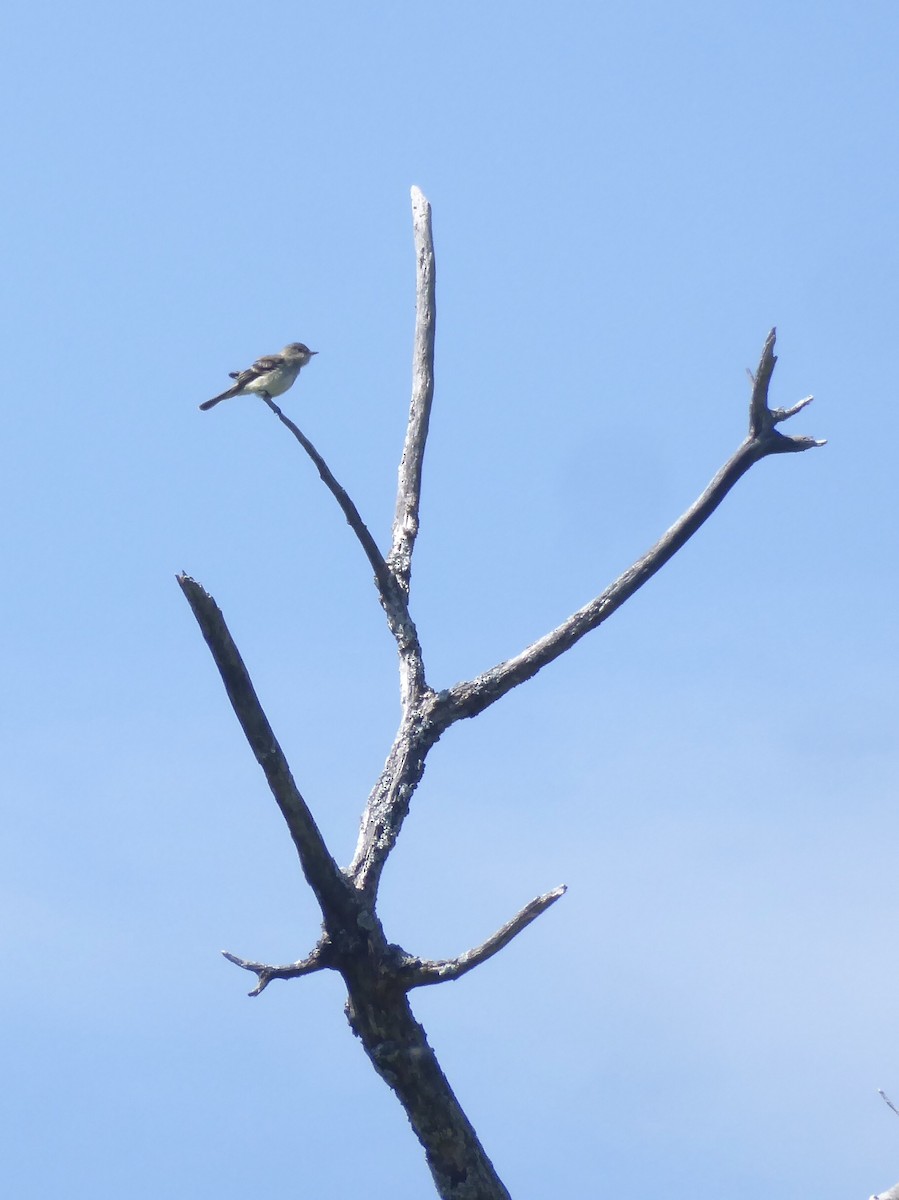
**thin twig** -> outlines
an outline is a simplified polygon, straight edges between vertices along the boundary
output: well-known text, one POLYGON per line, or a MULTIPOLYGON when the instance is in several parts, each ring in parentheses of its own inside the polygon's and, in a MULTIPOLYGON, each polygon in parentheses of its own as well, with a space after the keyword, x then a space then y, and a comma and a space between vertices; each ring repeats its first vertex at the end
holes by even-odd
MULTIPOLYGON (((779 408, 771 410, 772 421, 776 424, 788 419, 796 414, 812 402, 814 397, 810 395, 802 399, 788 409, 783 409, 779 408)), ((817 445, 822 445, 826 444, 826 440, 821 440, 814 443, 817 445)))
POLYGON ((212 597, 191 577, 181 573, 177 580, 195 616, 221 676, 230 701, 248 742, 265 775, 270 788, 286 822, 299 855, 304 874, 317 898, 327 925, 335 919, 351 919, 356 911, 352 889, 328 851, 321 834, 293 778, 284 755, 259 701, 249 675, 220 610, 212 597))
POLYGON ((899 1115, 899 1110, 893 1103, 882 1089, 877 1089, 879 1094, 884 1101, 893 1112, 899 1115))
POLYGON ((416 313, 413 354, 413 378, 409 420, 399 471, 397 499, 389 564, 404 594, 409 594, 412 554, 418 530, 423 461, 434 389, 434 362, 436 307, 436 275, 431 223, 431 207, 419 188, 413 187, 411 191, 417 272, 416 291, 416 313))
POLYGON ((343 512, 347 522, 359 541, 374 572, 376 584, 382 596, 394 589, 394 581, 386 562, 372 535, 345 489, 338 482, 325 461, 312 443, 293 421, 287 417, 275 402, 263 393, 262 399, 297 440, 315 465, 323 482, 331 492, 343 512))
POLYGON ((445 960, 429 960, 411 959, 403 966, 403 975, 408 974, 406 985, 408 989, 431 985, 457 979, 497 953, 564 894, 568 887, 562 885, 545 894, 534 899, 481 945, 453 959, 445 960))
POLYGON ((322 480, 335 498, 362 547, 374 572, 376 589, 391 632, 397 643, 400 661, 401 698, 405 708, 410 698, 421 694, 426 688, 422 652, 416 628, 409 611, 406 593, 387 564, 369 530, 347 492, 338 482, 323 458, 308 438, 271 398, 263 394, 262 399, 297 440, 315 465, 322 480))

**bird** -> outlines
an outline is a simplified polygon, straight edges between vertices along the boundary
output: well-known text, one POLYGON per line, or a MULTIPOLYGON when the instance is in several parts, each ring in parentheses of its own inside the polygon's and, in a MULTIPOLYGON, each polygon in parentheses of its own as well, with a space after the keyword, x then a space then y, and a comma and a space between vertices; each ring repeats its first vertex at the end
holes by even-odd
POLYGON ((250 393, 270 399, 287 391, 295 381, 300 371, 317 352, 311 350, 301 342, 287 344, 279 353, 258 358, 248 369, 230 373, 230 377, 236 380, 234 386, 198 406, 202 410, 208 410, 223 400, 250 393))

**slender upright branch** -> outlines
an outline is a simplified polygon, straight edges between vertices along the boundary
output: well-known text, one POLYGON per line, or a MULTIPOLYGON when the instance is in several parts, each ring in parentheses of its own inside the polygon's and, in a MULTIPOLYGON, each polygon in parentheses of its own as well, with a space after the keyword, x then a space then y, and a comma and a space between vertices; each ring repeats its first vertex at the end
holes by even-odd
POLYGON ((446 692, 440 693, 433 721, 443 730, 459 718, 475 716, 516 686, 530 678, 607 619, 671 559, 711 515, 738 480, 759 460, 775 453, 800 452, 826 443, 807 437, 786 437, 775 430, 774 425, 801 410, 811 401, 811 396, 787 410, 769 410, 767 398, 770 381, 776 359, 773 353, 776 332, 772 328, 764 346, 758 370, 752 378, 749 436, 713 479, 703 493, 669 529, 654 546, 598 596, 557 627, 511 659, 502 662, 473 680, 460 682, 446 692))
POLYGON ((434 365, 436 302, 436 275, 431 223, 431 207, 418 187, 412 187, 413 228, 417 264, 416 315, 413 355, 413 381, 409 420, 399 473, 397 499, 389 563, 402 590, 408 596, 410 581, 412 552, 419 527, 419 514, 423 460, 434 390, 434 365))
POLYGON ((421 646, 408 606, 412 551, 418 530, 423 460, 434 388, 434 346, 436 307, 435 294, 436 280, 430 205, 417 186, 412 189, 413 227, 417 260, 416 313, 413 358, 413 382, 410 412, 400 469, 391 551, 386 561, 356 507, 312 443, 269 396, 262 394, 262 399, 291 433, 310 457, 360 543, 373 570, 379 597, 399 650, 401 702, 405 713, 428 691, 421 646))
POLYGON ((270 788, 286 822, 299 856, 304 874, 320 905, 327 927, 337 920, 352 920, 357 910, 352 889, 328 851, 321 834, 293 778, 282 750, 265 715, 245 666, 220 610, 211 596, 191 577, 181 573, 177 580, 192 610, 215 661, 230 701, 248 742, 265 775, 270 788))
POLYGON ((754 375, 749 373, 752 385, 749 410, 749 433, 751 438, 759 439, 764 437, 772 431, 773 425, 768 400, 768 394, 771 380, 776 362, 774 347, 776 340, 776 328, 771 328, 763 347, 758 367, 754 375))

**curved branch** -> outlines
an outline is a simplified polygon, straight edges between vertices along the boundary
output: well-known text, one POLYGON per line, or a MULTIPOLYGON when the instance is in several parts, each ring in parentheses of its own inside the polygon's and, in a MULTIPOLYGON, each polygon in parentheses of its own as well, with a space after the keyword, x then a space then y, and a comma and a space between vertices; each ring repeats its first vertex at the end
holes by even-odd
POLYGON ((323 482, 335 498, 362 547, 374 572, 376 588, 391 631, 397 643, 400 659, 401 695, 404 706, 426 688, 422 652, 416 628, 409 612, 406 593, 382 555, 373 537, 347 492, 338 482, 323 458, 308 438, 268 395, 264 393, 260 397, 297 440, 315 465, 323 482))
POLYGON ((200 584, 184 573, 177 580, 192 610, 215 661, 230 701, 248 742, 264 773, 296 847, 304 874, 321 908, 326 925, 352 920, 357 910, 353 889, 330 855, 320 832, 293 778, 285 757, 262 708, 244 663, 215 601, 200 584))
POLYGON ((787 410, 768 408, 767 393, 776 358, 773 353, 776 334, 770 330, 753 383, 750 405, 750 434, 690 508, 672 525, 653 547, 596 598, 513 658, 504 661, 472 680, 459 683, 439 695, 434 717, 441 731, 459 719, 477 715, 516 686, 530 678, 605 621, 676 554, 723 501, 729 491, 754 463, 774 453, 800 452, 826 443, 807 437, 786 437, 775 430, 774 425, 801 410, 812 400, 810 396, 787 410))
POLYGON ((481 945, 453 959, 447 960, 430 960, 410 959, 404 966, 403 971, 408 989, 435 984, 457 979, 497 953, 564 894, 568 890, 565 884, 545 894, 534 899, 481 945))
POLYGON ((413 355, 413 384, 408 425, 399 472, 397 498, 389 563, 400 587, 408 597, 412 554, 419 527, 419 513, 423 460, 434 390, 434 360, 436 305, 436 270, 431 225, 431 207, 419 188, 411 189, 414 237, 417 265, 416 316, 413 355))
POLYGON ((395 582, 384 558, 373 537, 347 492, 338 482, 323 458, 308 438, 265 392, 260 397, 297 440, 315 465, 323 482, 332 494, 343 512, 348 524, 358 539, 374 572, 376 584, 382 598, 395 589, 395 582))

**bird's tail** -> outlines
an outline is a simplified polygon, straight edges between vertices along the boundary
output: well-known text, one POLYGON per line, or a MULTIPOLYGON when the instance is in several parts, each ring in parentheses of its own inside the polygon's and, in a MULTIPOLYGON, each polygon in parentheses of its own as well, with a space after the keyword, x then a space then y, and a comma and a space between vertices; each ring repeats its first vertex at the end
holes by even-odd
POLYGON ((236 385, 229 389, 207 401, 199 405, 200 410, 206 411, 213 407, 221 401, 235 396, 241 393, 242 389, 240 386, 236 385))

